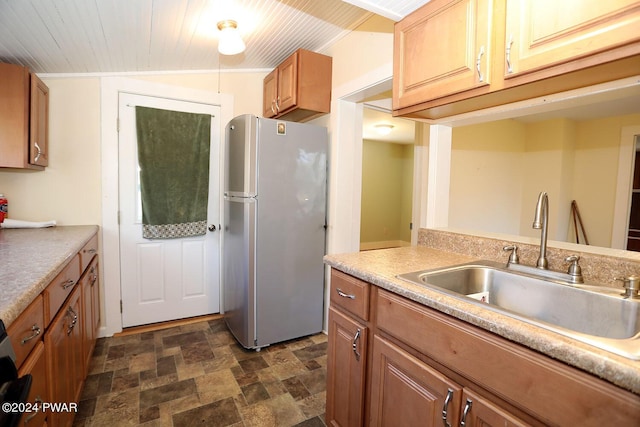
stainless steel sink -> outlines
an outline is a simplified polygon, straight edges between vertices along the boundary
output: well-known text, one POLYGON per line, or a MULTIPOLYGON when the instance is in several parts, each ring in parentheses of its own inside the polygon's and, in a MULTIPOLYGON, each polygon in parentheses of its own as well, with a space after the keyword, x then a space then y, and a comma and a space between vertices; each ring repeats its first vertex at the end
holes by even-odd
POLYGON ((588 285, 570 285, 520 272, 508 270, 504 264, 485 261, 435 270, 425 270, 399 275, 401 279, 442 292, 531 324, 544 328, 634 360, 640 360, 640 300, 625 299, 617 289, 588 285))

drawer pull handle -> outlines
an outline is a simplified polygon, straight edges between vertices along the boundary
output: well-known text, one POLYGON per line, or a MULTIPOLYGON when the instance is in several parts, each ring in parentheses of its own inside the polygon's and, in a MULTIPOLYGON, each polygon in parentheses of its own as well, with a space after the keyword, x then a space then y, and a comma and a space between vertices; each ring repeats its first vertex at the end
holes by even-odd
POLYGON ((357 331, 354 337, 352 344, 353 351, 357 360, 359 361, 360 359, 360 354, 357 349, 358 345, 358 342, 360 338, 361 330, 359 329, 357 329, 357 331))
POLYGON ((336 290, 339 296, 343 297, 344 298, 355 299, 355 295, 351 294, 347 294, 343 292, 340 288, 337 288, 336 290))
POLYGON ((96 249, 91 248, 93 249, 84 250, 84 252, 87 252, 91 254, 95 254, 97 252, 96 249))
POLYGON ((91 278, 90 287, 94 286, 97 280, 97 275, 93 275, 91 278))
POLYGON ((472 405, 472 401, 469 399, 467 399, 466 402, 462 417, 460 424, 461 427, 465 427, 466 425, 466 419, 468 414, 471 409, 472 405))
POLYGON ((22 345, 26 344, 29 341, 35 338, 40 335, 41 331, 41 328, 36 324, 34 324, 30 330, 34 333, 33 334, 29 336, 22 339, 21 342, 22 345))
POLYGON ((62 288, 66 290, 67 288, 72 287, 75 283, 75 281, 71 279, 69 279, 61 284, 62 288))
POLYGON ((449 404, 453 397, 454 391, 450 388, 449 387, 447 394, 447 395, 444 401, 442 412, 442 417, 443 423, 445 427, 451 427, 451 425, 447 420, 448 413, 447 415, 447 413, 449 404))

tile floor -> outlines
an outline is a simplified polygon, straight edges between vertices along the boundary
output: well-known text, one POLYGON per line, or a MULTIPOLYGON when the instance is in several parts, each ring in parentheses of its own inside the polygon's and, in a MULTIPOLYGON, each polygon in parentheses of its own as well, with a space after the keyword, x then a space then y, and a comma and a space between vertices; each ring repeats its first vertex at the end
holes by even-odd
POLYGON ((88 377, 85 384, 74 426, 191 426, 196 425, 209 426, 258 427, 267 426, 282 427, 293 426, 308 427, 325 426, 324 419, 326 381, 326 359, 327 337, 323 333, 270 346, 259 352, 244 350, 228 331, 222 319, 215 319, 150 332, 100 339, 96 345, 88 377))

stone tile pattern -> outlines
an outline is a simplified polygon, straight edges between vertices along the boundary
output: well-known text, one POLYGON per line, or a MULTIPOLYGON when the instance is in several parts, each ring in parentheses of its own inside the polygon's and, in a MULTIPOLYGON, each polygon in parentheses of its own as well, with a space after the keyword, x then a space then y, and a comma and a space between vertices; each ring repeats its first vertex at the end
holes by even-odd
POLYGON ((138 334, 100 339, 96 346, 76 417, 73 426, 215 426, 252 427, 265 426, 282 427, 293 426, 308 427, 325 426, 324 417, 326 394, 326 361, 327 335, 319 334, 269 346, 259 352, 243 349, 229 332, 222 318, 138 334))

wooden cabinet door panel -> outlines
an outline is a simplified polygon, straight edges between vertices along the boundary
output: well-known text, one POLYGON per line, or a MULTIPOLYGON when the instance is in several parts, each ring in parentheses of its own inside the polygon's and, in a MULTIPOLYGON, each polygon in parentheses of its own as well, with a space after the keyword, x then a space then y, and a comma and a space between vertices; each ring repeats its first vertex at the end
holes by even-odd
POLYGON ((373 342, 370 426, 397 426, 410 427, 442 425, 445 421, 451 425, 458 425, 460 418, 462 387, 415 357, 388 341, 376 335, 373 342))
POLYGON ((530 425, 496 405, 490 401, 480 396, 468 389, 464 389, 462 399, 463 405, 463 411, 462 420, 466 426, 473 427, 493 426, 514 427, 526 427, 530 425))
POLYGON ((270 73, 265 77, 263 84, 263 116, 269 118, 273 117, 277 115, 276 104, 278 81, 278 69, 276 68, 270 73))
POLYGON ((491 34, 493 26, 493 2, 486 0, 433 0, 395 25, 394 42, 394 109, 403 108, 429 100, 487 85, 489 85, 491 57, 491 34))
MULTIPOLYGON (((546 0, 507 0, 506 15, 506 61, 505 74, 506 78, 560 64, 631 43, 640 41, 640 3, 634 0, 572 0, 568 1, 546 0)), ((619 59, 615 54, 609 60, 619 59)), ((557 73, 573 71, 564 69, 557 73)), ((607 58, 598 60, 603 63, 607 58)))
POLYGON ((326 412, 327 425, 345 427, 349 426, 358 427, 363 425, 366 358, 368 334, 368 328, 331 307, 329 311, 329 326, 327 364, 327 389, 332 391, 327 393, 326 412))
MULTIPOLYGON (((78 402, 84 372, 82 356, 81 329, 81 287, 75 287, 67 302, 63 305, 51 324, 45 335, 45 345, 47 364, 47 381, 49 396, 52 402, 65 403, 78 402)), ((48 414, 50 426, 70 426, 74 416, 74 412, 52 412, 48 414)))
POLYGON ((48 88, 35 74, 31 74, 31 102, 30 109, 31 115, 30 122, 29 155, 31 164, 45 167, 48 166, 48 127, 49 105, 49 92, 48 88))
POLYGON ((278 69, 278 88, 277 105, 278 113, 282 113, 292 107, 297 106, 297 101, 298 63, 299 51, 295 53, 281 63, 278 69))
POLYGON ((37 345, 29 357, 22 366, 19 371, 19 377, 30 373, 32 376, 32 383, 27 401, 37 407, 38 411, 23 414, 19 425, 24 426, 39 426, 43 425, 45 421, 46 413, 40 409, 43 402, 49 402, 47 389, 46 368, 46 361, 43 341, 38 341, 37 345))
POLYGON ((93 350, 96 342, 99 319, 98 292, 98 266, 96 257, 89 266, 80 280, 80 284, 82 288, 83 303, 82 330, 83 336, 82 340, 83 356, 84 375, 87 374, 93 350))

